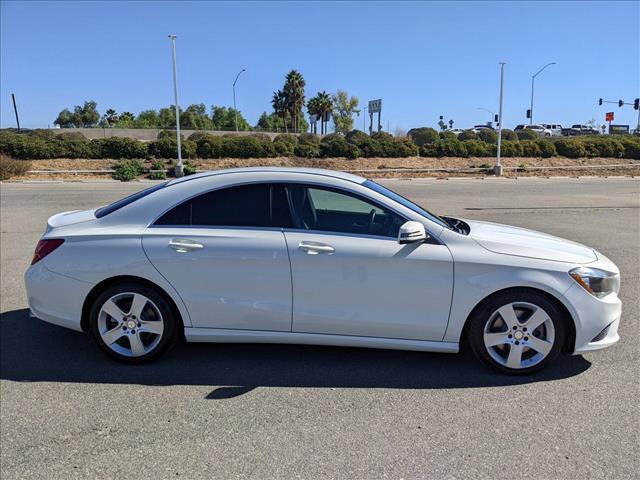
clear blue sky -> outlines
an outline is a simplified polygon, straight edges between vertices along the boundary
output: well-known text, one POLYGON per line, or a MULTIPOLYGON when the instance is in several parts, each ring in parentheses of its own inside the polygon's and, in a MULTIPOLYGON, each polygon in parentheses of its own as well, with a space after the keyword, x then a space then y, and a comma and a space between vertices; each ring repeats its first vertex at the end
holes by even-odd
MULTIPOLYGON (((181 106, 193 103, 232 105, 232 83, 239 69, 248 69, 238 82, 238 107, 253 125, 262 111, 269 111, 272 92, 281 87, 285 73, 292 68, 304 73, 307 97, 321 90, 345 89, 362 101, 383 98, 383 127, 389 119, 391 130, 436 124, 440 113, 455 120, 455 126, 466 127, 489 120, 489 114, 476 108, 498 109, 499 61, 505 60, 505 127, 524 122, 529 102, 531 75, 548 62, 558 62, 536 78, 535 120, 540 122, 583 123, 593 118, 603 124, 606 110, 616 111, 616 123, 635 124, 638 113, 630 107, 598 107, 597 98, 632 100, 640 95, 640 2, 264 2, 17 2, 1 1, 1 126, 15 126, 10 94, 16 93, 22 124, 28 128, 51 124, 60 110, 93 98, 102 113, 107 108, 134 112, 173 104, 169 32, 178 34, 178 69, 181 106)), ((355 124, 362 129, 362 118, 355 124)))

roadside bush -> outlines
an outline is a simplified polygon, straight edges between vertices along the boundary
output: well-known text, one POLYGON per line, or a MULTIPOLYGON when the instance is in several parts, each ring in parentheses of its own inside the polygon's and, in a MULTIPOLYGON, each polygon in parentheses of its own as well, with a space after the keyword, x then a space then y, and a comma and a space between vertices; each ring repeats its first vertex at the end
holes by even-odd
POLYGON ((310 144, 299 144, 294 147, 294 154, 296 157, 309 158, 320 158, 320 150, 318 145, 310 144))
POLYGON ((5 155, 0 154, 0 180, 3 181, 7 180, 13 177, 24 175, 24 174, 31 169, 31 162, 27 160, 17 160, 9 157, 5 155))
MULTIPOLYGON (((196 155, 200 158, 221 158, 224 154, 224 139, 221 137, 208 134, 203 135, 198 137, 196 144, 196 155)), ((193 134, 189 139, 193 138, 193 134)))
POLYGON ((319 146, 320 144, 320 139, 317 135, 310 133, 303 133, 299 135, 298 135, 297 139, 298 141, 298 145, 314 145, 319 146))
POLYGON ((419 147, 408 138, 394 138, 393 141, 393 157, 408 157, 415 156, 419 155, 419 147))
POLYGON ((27 135, 34 137, 46 139, 52 139, 56 137, 56 134, 52 131, 48 129, 35 129, 28 132, 27 135))
POLYGON ((432 128, 424 127, 412 129, 407 133, 408 137, 419 147, 427 143, 434 143, 440 138, 437 131, 432 128))
POLYGON ((493 130, 487 128, 483 128, 477 133, 478 139, 488 143, 497 143, 497 134, 498 133, 493 130))
MULTIPOLYGON (((170 138, 177 142, 176 137, 176 131, 174 130, 162 130, 158 132, 156 139, 160 140, 164 138, 170 138)), ((192 139, 193 135, 195 135, 201 132, 194 132, 189 138, 192 140, 197 140, 197 136, 196 139, 192 139)), ((181 143, 184 139, 184 135, 182 133, 180 136, 181 143)))
POLYGON ((275 151, 270 140, 265 141, 251 136, 231 136, 227 137, 223 137, 223 157, 242 158, 261 158, 271 156, 275 156, 275 151))
POLYGON ((516 133, 518 141, 519 140, 535 140, 540 139, 540 135, 534 131, 525 129, 524 130, 520 130, 516 133))
POLYGON ((54 141, 60 145, 60 149, 63 156, 69 158, 91 158, 95 156, 94 150, 91 144, 81 132, 64 132, 56 136, 54 141))
POLYGON ((192 162, 188 160, 184 162, 183 163, 183 172, 185 176, 195 174, 197 171, 197 166, 192 162))
POLYGON ((588 157, 614 157, 619 158, 623 156, 625 152, 625 148, 623 143, 616 139, 607 136, 605 137, 587 137, 580 140, 584 146, 588 157))
POLYGON ((344 136, 337 134, 329 134, 322 139, 320 143, 320 154, 324 157, 344 157, 353 159, 358 158, 361 154, 360 150, 354 145, 348 142, 344 136))
POLYGON ((624 154, 624 158, 632 159, 636 159, 640 160, 640 137, 628 135, 623 135, 625 136, 620 136, 619 141, 623 145, 625 150, 624 154))
POLYGON ((366 142, 367 140, 371 138, 368 134, 362 131, 354 129, 347 133, 345 137, 348 142, 353 144, 357 146, 362 143, 366 142))
POLYGON ((518 136, 513 130, 507 129, 503 129, 502 132, 502 140, 517 141, 519 140, 518 136))
MULTIPOLYGON (((205 132, 199 131, 197 131, 193 133, 187 138, 190 140, 197 143, 205 140, 212 135, 205 132)), ((170 137, 175 138, 175 133, 170 137)))
POLYGON ((463 143, 467 151, 468 156, 477 157, 485 157, 490 155, 490 151, 487 144, 479 140, 470 139, 468 140, 464 140, 463 143))
POLYGON ((298 143, 297 138, 295 135, 291 134, 283 133, 285 134, 280 134, 275 137, 273 141, 274 145, 276 143, 285 143, 294 146, 298 143))
POLYGON ((457 135, 451 131, 445 130, 446 131, 441 131, 439 134, 440 139, 445 140, 453 140, 457 139, 457 135))
POLYGON ((91 141, 95 148, 99 145, 99 150, 95 150, 95 153, 99 152, 101 158, 126 159, 137 159, 146 158, 148 154, 148 144, 144 142, 131 138, 125 137, 110 137, 102 139, 91 141))
POLYGON ((421 147, 420 152, 421 156, 428 157, 468 157, 468 152, 464 143, 454 138, 450 138, 445 140, 440 140, 432 144, 426 144, 421 147))
POLYGON ((519 142, 521 146, 522 150, 522 156, 527 157, 533 157, 537 158, 542 157, 542 150, 539 145, 535 141, 531 140, 524 140, 519 142))
POLYGON ((588 154, 583 144, 579 141, 575 139, 560 139, 555 142, 555 146, 556 150, 559 155, 564 156, 568 158, 579 158, 584 157, 588 154))
POLYGON ((501 155, 504 157, 521 157, 523 154, 523 148, 519 142, 515 141, 506 140, 501 143, 501 155))
POLYGON ((61 157, 63 152, 60 144, 51 138, 46 138, 36 135, 27 135, 10 132, 3 132, 0 136, 0 152, 17 159, 45 159, 61 157))
POLYGON ((419 150, 421 157, 425 157, 432 158, 439 157, 438 144, 442 141, 440 140, 436 141, 438 142, 424 144, 419 150))
POLYGON ((457 139, 461 141, 472 140, 477 140, 478 138, 477 134, 471 130, 465 130, 459 134, 457 138, 457 139))
POLYGON ((167 170, 163 161, 161 160, 156 160, 152 165, 150 170, 157 170, 150 173, 150 179, 157 180, 162 180, 167 178, 167 170))
MULTIPOLYGON (((163 138, 149 143, 148 148, 148 153, 155 158, 166 159, 177 158, 177 142, 175 138, 165 137, 163 138)), ((195 158, 197 151, 197 144, 190 140, 181 141, 181 153, 183 158, 195 158)))
POLYGON ((392 135, 386 132, 382 131, 374 133, 370 138, 374 138, 376 140, 381 141, 393 139, 392 135))
POLYGON ((281 141, 275 142, 274 140, 273 146, 276 156, 283 156, 285 157, 292 156, 294 152, 295 144, 292 144, 287 141, 281 141))
POLYGON ((118 180, 124 182, 130 181, 136 179, 143 171, 143 166, 141 160, 123 160, 113 165, 114 171, 112 175, 113 179, 118 180))
POLYGON ((549 158, 557 155, 556 147, 555 147, 554 143, 548 140, 539 138, 535 140, 536 145, 540 148, 540 156, 544 158, 549 158))

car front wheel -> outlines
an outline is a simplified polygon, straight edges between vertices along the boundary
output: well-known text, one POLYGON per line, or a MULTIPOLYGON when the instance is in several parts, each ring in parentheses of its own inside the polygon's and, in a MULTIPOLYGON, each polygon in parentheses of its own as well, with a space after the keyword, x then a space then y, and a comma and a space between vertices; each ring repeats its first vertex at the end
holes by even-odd
POLYGON ((176 337, 176 323, 170 307, 163 297, 154 289, 144 285, 132 283, 113 286, 105 291, 95 300, 90 313, 90 329, 100 348, 111 357, 123 363, 143 363, 159 356, 172 345, 176 337))
POLYGON ((563 313, 554 302, 544 295, 533 291, 523 290, 502 293, 490 298, 478 310, 472 319, 468 331, 468 340, 476 357, 489 366, 500 371, 511 374, 524 374, 542 369, 554 360, 561 351, 565 338, 565 329, 563 313))

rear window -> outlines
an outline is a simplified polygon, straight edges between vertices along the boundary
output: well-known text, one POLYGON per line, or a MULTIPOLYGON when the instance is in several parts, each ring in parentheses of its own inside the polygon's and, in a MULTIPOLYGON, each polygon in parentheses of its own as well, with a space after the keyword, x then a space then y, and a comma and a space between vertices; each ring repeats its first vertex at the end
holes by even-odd
POLYGON ((168 182, 162 183, 133 194, 106 206, 100 208, 96 210, 95 214, 96 218, 101 218, 114 212, 146 196, 167 186, 168 182))

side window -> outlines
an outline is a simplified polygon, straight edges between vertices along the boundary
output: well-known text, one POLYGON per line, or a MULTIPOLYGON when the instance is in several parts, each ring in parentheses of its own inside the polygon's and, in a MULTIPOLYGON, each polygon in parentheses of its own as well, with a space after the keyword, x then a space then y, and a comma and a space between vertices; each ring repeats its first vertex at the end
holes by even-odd
POLYGON ((289 185, 288 190, 296 226, 303 229, 352 234, 362 234, 393 237, 397 237, 399 228, 404 222, 403 218, 391 211, 354 194, 347 192, 313 186, 295 185, 289 185))
POLYGON ((251 184, 232 187, 205 193, 186 201, 167 212, 156 221, 155 225, 190 226, 264 227, 290 227, 292 224, 285 193, 283 186, 264 184, 251 184))

